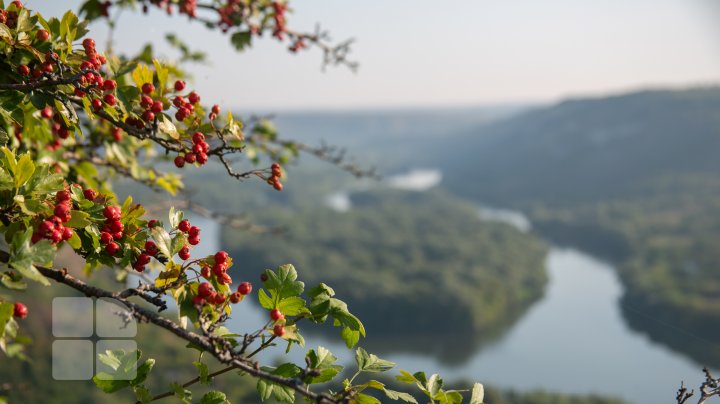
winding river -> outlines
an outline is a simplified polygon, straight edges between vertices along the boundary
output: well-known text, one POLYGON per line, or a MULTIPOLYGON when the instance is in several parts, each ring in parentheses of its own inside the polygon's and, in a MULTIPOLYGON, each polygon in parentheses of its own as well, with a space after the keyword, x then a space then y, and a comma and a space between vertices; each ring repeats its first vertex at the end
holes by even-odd
MULTIPOLYGON (((521 390, 543 389, 549 391, 584 394, 596 393, 620 397, 635 403, 656 403, 673 402, 676 389, 681 380, 695 384, 701 377, 702 366, 630 329, 622 317, 619 302, 623 288, 612 266, 577 250, 552 247, 545 264, 550 275, 545 296, 538 302, 498 340, 468 355, 467 360, 461 363, 445 364, 429 353, 384 353, 383 358, 396 362, 399 368, 414 372, 419 370, 438 372, 446 379, 476 380, 499 387, 521 390)), ((228 325, 231 329, 247 331, 262 327, 268 315, 255 304, 239 304, 228 325)), ((219 225, 203 218, 191 218, 193 223, 203 228, 203 238, 196 255, 215 253, 219 248, 219 225)), ((331 350, 343 364, 352 366, 353 354, 345 348, 340 339, 326 336, 307 337, 307 348, 323 346, 331 350)), ((529 222, 512 212, 483 208, 480 213, 483 218, 504 221, 517 226, 529 226, 529 222)), ((291 352, 292 360, 303 364, 304 351, 296 348, 291 352)), ((272 353, 264 353, 266 360, 274 360, 272 353)), ((233 274, 239 281, 241 274, 233 274)))

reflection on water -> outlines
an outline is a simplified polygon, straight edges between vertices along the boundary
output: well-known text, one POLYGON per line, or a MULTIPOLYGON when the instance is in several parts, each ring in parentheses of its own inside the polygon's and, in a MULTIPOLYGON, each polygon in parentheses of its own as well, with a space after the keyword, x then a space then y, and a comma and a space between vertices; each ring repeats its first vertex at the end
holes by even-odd
POLYGON ((345 212, 349 211, 352 207, 352 202, 347 192, 337 192, 327 196, 325 199, 325 205, 334 210, 338 212, 345 212))
POLYGON ((440 184, 442 177, 441 171, 436 169, 414 169, 408 172, 389 177, 388 180, 389 185, 395 188, 414 191, 424 191, 440 184))
POLYGON ((528 232, 532 227, 531 223, 527 217, 523 213, 511 210, 495 208, 484 206, 479 207, 479 215, 482 220, 502 222, 512 226, 523 232, 528 232))
MULTIPOLYGON (((700 380, 702 366, 628 328, 622 316, 619 301, 622 294, 622 287, 612 267, 576 250, 553 248, 548 256, 546 265, 550 279, 544 298, 523 315, 509 331, 493 337, 478 337, 458 335, 454 338, 427 337, 426 343, 409 344, 398 350, 399 342, 376 337, 370 330, 368 337, 373 343, 368 348, 397 363, 399 368, 414 371, 420 370, 438 372, 447 379, 476 380, 501 387, 525 390, 540 388, 547 390, 574 393, 596 393, 620 396, 637 403, 656 403, 671 402, 680 381, 693 382, 700 380), (435 347, 440 346, 453 350, 452 355, 462 359, 448 363, 439 361, 435 347), (410 354, 407 348, 415 344, 418 351, 410 354)), ((228 325, 231 330, 245 332, 261 328, 267 320, 267 311, 247 302, 236 306, 228 325)), ((307 349, 323 345, 338 356, 341 364, 353 366, 353 354, 343 345, 337 328, 334 334, 306 335, 307 349)), ((203 239, 196 256, 214 253, 219 247, 219 226, 204 219, 192 218, 191 222, 203 228, 203 239)), ((269 362, 281 357, 284 350, 279 348, 274 352, 262 353, 261 359, 269 362)), ((295 347, 288 359, 303 364, 304 350, 295 347)), ((241 269, 233 268, 232 278, 242 279, 241 269)))

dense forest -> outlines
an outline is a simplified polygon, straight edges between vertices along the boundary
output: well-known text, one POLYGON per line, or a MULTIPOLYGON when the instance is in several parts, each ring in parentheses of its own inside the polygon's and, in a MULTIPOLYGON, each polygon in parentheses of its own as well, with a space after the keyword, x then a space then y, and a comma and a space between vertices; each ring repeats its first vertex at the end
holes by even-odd
MULTIPOLYGON (((547 279, 544 269, 545 245, 536 236, 523 233, 509 225, 481 221, 474 206, 440 193, 421 193, 385 190, 357 192, 351 196, 353 208, 346 212, 338 212, 323 206, 303 209, 279 208, 269 209, 255 217, 264 223, 284 226, 288 231, 281 239, 260 238, 227 228, 222 238, 225 247, 243 262, 243 271, 261 271, 268 265, 278 265, 292 260, 310 282, 325 280, 344 296, 352 309, 365 318, 368 331, 386 339, 392 335, 414 335, 430 343, 434 335, 465 336, 457 339, 475 343, 498 333, 541 296, 547 279)), ((455 355, 466 356, 467 352, 455 346, 455 355)), ((434 349, 425 344, 421 349, 430 351, 434 349)))

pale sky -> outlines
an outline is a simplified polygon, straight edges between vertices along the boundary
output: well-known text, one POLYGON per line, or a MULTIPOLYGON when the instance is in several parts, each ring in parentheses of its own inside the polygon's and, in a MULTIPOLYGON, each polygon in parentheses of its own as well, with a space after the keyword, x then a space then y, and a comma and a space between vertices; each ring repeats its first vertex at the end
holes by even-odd
MULTIPOLYGON (((116 38, 118 48, 132 53, 150 40, 163 55, 172 56, 163 39, 165 32, 176 31, 190 46, 207 52, 213 66, 196 66, 194 87, 210 102, 250 110, 459 106, 523 102, 553 102, 570 96, 599 95, 648 87, 720 84, 720 8, 715 0, 434 0, 295 0, 290 3, 296 10, 288 22, 297 30, 312 30, 318 22, 337 39, 356 38, 353 55, 362 65, 356 75, 341 66, 322 72, 319 50, 292 55, 276 41, 266 38, 256 42, 251 50, 239 54, 232 50, 227 38, 183 17, 165 18, 163 13, 129 14, 122 16, 116 38)), ((46 16, 58 15, 64 7, 78 8, 79 0, 27 0, 28 6, 41 11, 46 16)), ((106 29, 99 25, 92 26, 99 45, 104 43, 106 29)))

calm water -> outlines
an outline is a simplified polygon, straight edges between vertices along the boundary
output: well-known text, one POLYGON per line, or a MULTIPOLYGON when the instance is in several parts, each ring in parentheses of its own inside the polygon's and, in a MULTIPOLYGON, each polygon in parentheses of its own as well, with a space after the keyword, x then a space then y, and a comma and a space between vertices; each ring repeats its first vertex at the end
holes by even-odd
MULTIPOLYGON (((552 248, 546 262, 550 280, 544 298, 536 304, 496 342, 468 355, 467 361, 450 366, 442 363, 431 354, 384 353, 383 357, 398 363, 398 368, 414 371, 439 372, 445 379, 470 379, 497 386, 522 390, 539 389, 572 393, 600 393, 619 396, 636 403, 654 403, 673 402, 674 393, 681 380, 695 382, 701 379, 701 366, 629 329, 622 317, 618 302, 622 292, 622 286, 611 266, 577 250, 552 248)), ((231 330, 244 332, 258 329, 266 322, 267 312, 248 302, 237 306, 228 325, 231 330)), ((203 241, 194 255, 215 253, 219 248, 219 226, 214 222, 200 218, 190 218, 193 223, 203 228, 203 241)), ((353 357, 338 338, 312 336, 307 339, 307 349, 321 345, 331 350, 346 365, 352 365, 353 357)), ((304 352, 296 347, 290 355, 296 363, 303 363, 304 352)), ((263 359, 272 361, 277 357, 272 353, 266 353, 263 359)), ((233 279, 243 281, 241 272, 234 272, 233 279)))

